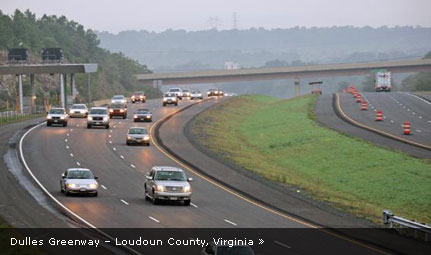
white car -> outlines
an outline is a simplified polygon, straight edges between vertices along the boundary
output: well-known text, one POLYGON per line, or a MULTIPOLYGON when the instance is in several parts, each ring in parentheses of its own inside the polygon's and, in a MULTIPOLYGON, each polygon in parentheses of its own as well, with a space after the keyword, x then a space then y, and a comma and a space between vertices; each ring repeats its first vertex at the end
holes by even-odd
POLYGON ((88 109, 86 105, 84 104, 74 104, 70 107, 69 112, 69 116, 72 117, 87 117, 88 113, 88 109))
POLYGON ((78 194, 89 194, 97 197, 99 183, 95 180, 99 177, 94 176, 92 172, 88 169, 84 168, 69 168, 63 173, 61 177, 60 184, 61 192, 66 194, 66 196, 73 193, 78 194))
POLYGON ((162 101, 163 106, 165 106, 169 104, 174 104, 176 107, 178 104, 178 96, 177 98, 176 94, 172 93, 166 93, 163 98, 163 103, 162 101))
POLYGON ((68 122, 68 119, 69 117, 64 108, 51 108, 49 111, 47 116, 46 119, 47 126, 51 126, 53 124, 58 124, 64 126, 62 127, 66 127, 68 122))
POLYGON ((181 88, 172 88, 166 93, 173 93, 181 100, 183 97, 183 93, 181 88))
POLYGON ((124 95, 114 95, 111 101, 112 104, 127 104, 127 101, 124 95))
POLYGON ((191 100, 196 99, 203 99, 203 96, 201 92, 197 90, 193 91, 192 91, 190 95, 190 98, 191 100))

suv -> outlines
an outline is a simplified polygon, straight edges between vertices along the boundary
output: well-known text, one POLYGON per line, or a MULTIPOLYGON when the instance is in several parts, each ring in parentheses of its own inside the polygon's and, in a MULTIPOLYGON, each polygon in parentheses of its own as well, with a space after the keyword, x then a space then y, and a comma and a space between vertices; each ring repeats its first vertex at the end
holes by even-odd
POLYGON ((163 106, 166 106, 168 104, 174 104, 176 107, 178 104, 178 97, 173 93, 169 93, 169 92, 165 94, 163 98, 163 106))
POLYGON ((88 113, 88 109, 86 105, 84 104, 74 104, 70 107, 69 112, 70 117, 87 117, 88 113))
POLYGON ((172 88, 166 93, 174 93, 181 101, 183 97, 183 93, 181 89, 179 88, 172 88))
POLYGON ((137 101, 142 101, 140 102, 145 103, 146 99, 145 93, 142 91, 136 91, 136 93, 135 91, 131 97, 131 102, 134 103, 137 101))
POLYGON ((66 127, 68 122, 68 119, 69 117, 64 108, 51 108, 48 113, 46 120, 47 126, 51 126, 53 124, 59 124, 64 126, 62 127, 66 127))
POLYGON ((127 104, 127 101, 125 97, 123 96, 125 95, 114 95, 111 101, 112 104, 127 104))
POLYGON ((115 116, 119 116, 126 120, 127 116, 127 109, 124 104, 112 104, 108 107, 109 111, 109 117, 112 118, 115 116))
POLYGON ((107 129, 109 129, 110 125, 108 110, 106 107, 92 107, 87 118, 87 128, 92 128, 92 126, 103 126, 107 129))
POLYGON ((147 173, 146 177, 146 181, 144 185, 146 199, 151 199, 153 204, 157 204, 160 200, 183 201, 184 205, 190 205, 191 199, 192 189, 190 183, 194 179, 190 178, 187 178, 185 173, 182 169, 174 167, 164 166, 154 166, 151 171, 147 173))

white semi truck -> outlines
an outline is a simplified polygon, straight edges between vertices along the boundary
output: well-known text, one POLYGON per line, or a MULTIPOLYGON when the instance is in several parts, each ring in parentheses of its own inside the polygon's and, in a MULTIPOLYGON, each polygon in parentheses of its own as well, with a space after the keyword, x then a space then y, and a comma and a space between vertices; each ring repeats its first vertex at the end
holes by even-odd
POLYGON ((385 91, 390 92, 392 88, 391 83, 391 73, 389 72, 378 72, 376 73, 375 84, 376 92, 378 92, 385 91))

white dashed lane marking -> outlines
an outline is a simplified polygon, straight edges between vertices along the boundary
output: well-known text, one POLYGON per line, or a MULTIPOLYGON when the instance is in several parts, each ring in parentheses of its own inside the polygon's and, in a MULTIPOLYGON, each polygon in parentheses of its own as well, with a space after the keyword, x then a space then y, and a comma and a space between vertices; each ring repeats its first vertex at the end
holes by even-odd
POLYGON ((117 150, 114 146, 113 149, 115 152, 117 150))
POLYGON ((73 157, 74 157, 74 154, 70 153, 70 156, 73 157))
POLYGON ((420 132, 419 133, 423 131, 419 130, 416 130, 416 132, 420 132))
POLYGON ((69 149, 71 147, 67 146, 66 145, 66 149, 69 149))
POLYGON ((100 186, 105 190, 107 190, 106 186, 102 185, 100 186))
POLYGON ((290 249, 291 247, 285 244, 275 240, 274 239, 274 243, 285 248, 286 248, 290 249))
POLYGON ((132 168, 136 168, 136 166, 132 164, 130 165, 132 168))
POLYGON ((81 165, 80 162, 76 162, 76 163, 79 167, 81 165))
POLYGON ((198 208, 198 206, 196 204, 190 203, 190 205, 196 208, 198 208))
POLYGON ((122 199, 120 201, 126 205, 128 205, 130 204, 126 201, 122 199))
POLYGON ((68 139, 65 139, 65 142, 68 142, 68 139))
POLYGON ((233 222, 226 219, 224 220, 227 224, 228 223, 234 226, 237 226, 237 224, 233 222))
POLYGON ((149 220, 150 219, 156 222, 156 223, 160 223, 160 221, 153 217, 149 216, 149 220))
POLYGON ((122 155, 120 155, 120 158, 124 159, 124 156, 122 155))

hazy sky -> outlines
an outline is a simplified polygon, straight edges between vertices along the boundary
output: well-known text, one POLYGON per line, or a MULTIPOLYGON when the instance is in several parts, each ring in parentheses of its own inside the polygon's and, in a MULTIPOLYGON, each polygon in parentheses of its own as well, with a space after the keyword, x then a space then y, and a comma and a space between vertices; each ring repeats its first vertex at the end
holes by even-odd
POLYGON ((286 28, 296 26, 341 26, 345 25, 364 26, 381 26, 412 25, 431 26, 431 0, 279 0, 66 0, 0 0, 0 8, 3 13, 10 14, 17 8, 22 10, 29 9, 39 17, 44 14, 55 15, 63 15, 91 29, 116 33, 123 30, 145 30, 162 31, 167 29, 206 30, 218 24, 218 29, 231 29, 234 25, 234 13, 237 13, 237 27, 241 29, 253 27, 278 28, 286 28))

